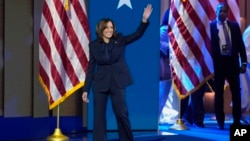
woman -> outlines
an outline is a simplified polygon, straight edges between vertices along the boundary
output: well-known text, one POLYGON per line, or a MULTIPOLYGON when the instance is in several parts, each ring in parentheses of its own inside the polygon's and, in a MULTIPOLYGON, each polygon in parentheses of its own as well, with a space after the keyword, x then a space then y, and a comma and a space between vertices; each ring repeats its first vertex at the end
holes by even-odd
POLYGON ((89 101, 88 94, 93 83, 94 116, 93 141, 106 141, 106 113, 107 101, 110 96, 112 105, 116 118, 118 127, 119 137, 121 141, 134 141, 131 129, 130 121, 128 117, 128 112, 126 103, 125 98, 125 88, 132 83, 132 79, 130 74, 129 69, 125 60, 125 46, 140 38, 143 35, 149 24, 148 19, 150 16, 153 9, 151 4, 148 4, 144 9, 143 15, 141 23, 135 32, 129 35, 125 36, 116 33, 116 29, 114 23, 111 19, 104 19, 100 20, 96 27, 97 39, 89 43, 89 58, 88 69, 86 75, 85 84, 83 88, 82 101, 88 103, 89 101))

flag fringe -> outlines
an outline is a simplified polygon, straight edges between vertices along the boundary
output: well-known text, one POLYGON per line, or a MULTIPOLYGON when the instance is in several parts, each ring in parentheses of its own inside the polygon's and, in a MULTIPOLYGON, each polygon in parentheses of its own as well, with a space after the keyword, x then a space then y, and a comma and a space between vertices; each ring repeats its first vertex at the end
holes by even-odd
POLYGON ((186 93, 185 94, 181 94, 181 93, 178 88, 174 82, 173 80, 172 83, 172 84, 175 91, 179 99, 183 99, 187 97, 194 92, 199 89, 202 85, 206 83, 208 84, 210 89, 212 92, 214 91, 211 85, 207 83, 209 82, 208 81, 212 79, 214 76, 214 74, 212 74, 208 76, 201 82, 195 87, 191 90, 190 90, 186 93))
POLYGON ((83 87, 84 83, 85 82, 82 82, 73 87, 64 94, 63 96, 52 103, 50 103, 50 98, 51 94, 43 80, 41 76, 39 74, 39 82, 40 82, 42 86, 45 91, 46 94, 48 98, 49 108, 51 110, 53 109, 58 105, 63 102, 70 96, 75 92, 82 87, 83 87))

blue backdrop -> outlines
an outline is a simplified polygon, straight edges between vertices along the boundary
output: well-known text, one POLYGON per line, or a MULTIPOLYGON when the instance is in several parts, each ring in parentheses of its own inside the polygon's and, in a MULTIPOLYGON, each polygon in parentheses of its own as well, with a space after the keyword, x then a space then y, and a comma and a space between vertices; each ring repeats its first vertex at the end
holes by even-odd
MULTIPOLYGON (((96 39, 95 31, 95 27, 98 21, 102 18, 107 17, 113 19, 116 25, 117 31, 124 34, 128 34, 136 30, 137 27, 141 21, 144 7, 150 2, 153 6, 153 12, 149 20, 150 21, 150 25, 145 34, 142 38, 131 44, 127 46, 126 53, 127 61, 131 71, 134 83, 126 89, 127 95, 127 102, 129 110, 129 115, 133 129, 137 130, 158 129, 158 113, 159 79, 159 46, 160 5, 160 0, 89 0, 88 12, 91 34, 91 40, 96 39), (124 2, 122 6, 118 8, 118 2, 124 2), (125 1, 131 2, 131 6, 125 1)), ((117 129, 116 125, 116 121, 113 113, 111 105, 109 100, 107 112, 107 119, 108 121, 107 126, 109 130, 113 130, 117 129)), ((93 129, 93 109, 92 92, 89 97, 91 102, 88 105, 88 129, 91 130, 93 129)))

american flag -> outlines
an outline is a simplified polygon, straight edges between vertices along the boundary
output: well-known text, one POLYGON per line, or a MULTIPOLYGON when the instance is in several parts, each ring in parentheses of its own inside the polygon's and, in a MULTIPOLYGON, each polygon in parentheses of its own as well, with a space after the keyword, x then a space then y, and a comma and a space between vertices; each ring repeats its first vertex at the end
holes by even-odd
POLYGON ((85 4, 84 0, 45 0, 43 6, 41 18, 40 28, 39 35, 39 80, 45 91, 48 97, 49 109, 52 109, 63 101, 77 90, 84 85, 85 76, 88 62, 89 58, 88 51, 88 44, 90 40, 90 34, 85 4))
POLYGON ((168 31, 170 42, 170 62, 172 74, 173 86, 177 94, 180 99, 184 98, 199 88, 200 86, 213 77, 213 66, 211 54, 210 33, 210 26, 209 28, 210 21, 215 19, 216 15, 215 13, 217 5, 221 2, 227 2, 230 8, 229 19, 240 23, 240 16, 239 5, 238 0, 175 0, 171 0, 170 8, 169 23, 169 31, 168 31))

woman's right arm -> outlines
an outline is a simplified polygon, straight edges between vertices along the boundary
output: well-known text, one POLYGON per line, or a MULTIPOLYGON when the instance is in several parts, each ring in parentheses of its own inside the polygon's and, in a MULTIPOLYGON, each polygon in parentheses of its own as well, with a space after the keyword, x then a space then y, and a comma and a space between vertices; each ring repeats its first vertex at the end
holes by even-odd
POLYGON ((90 50, 94 47, 91 47, 90 43, 89 46, 89 59, 88 66, 85 79, 84 85, 82 91, 83 92, 82 97, 84 102, 89 101, 86 99, 88 94, 90 90, 94 75, 94 73, 96 65, 96 61, 92 53, 93 51, 90 50))

